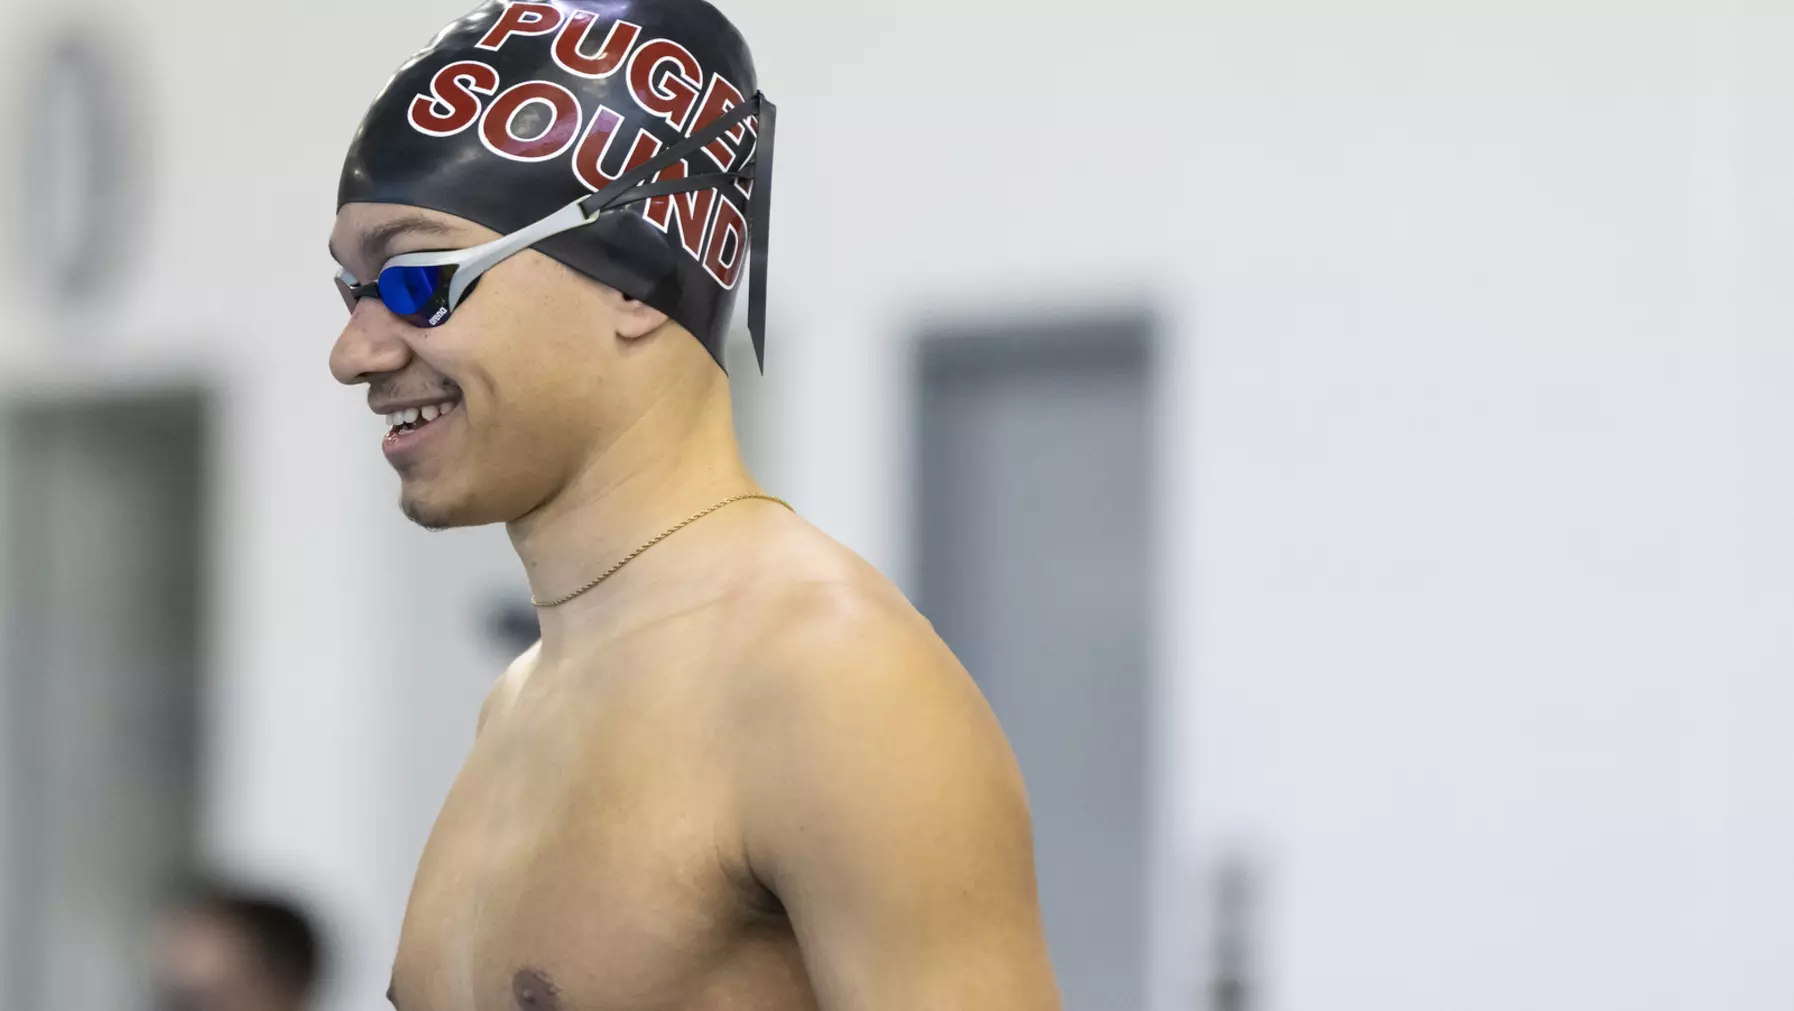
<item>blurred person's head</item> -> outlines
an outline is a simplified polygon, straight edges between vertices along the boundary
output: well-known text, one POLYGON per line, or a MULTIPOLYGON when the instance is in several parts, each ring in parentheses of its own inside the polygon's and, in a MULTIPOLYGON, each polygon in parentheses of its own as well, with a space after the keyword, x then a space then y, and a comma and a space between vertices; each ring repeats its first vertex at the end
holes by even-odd
POLYGON ((369 386, 369 404, 390 426, 383 448, 402 480, 401 504, 411 519, 434 528, 523 519, 578 483, 605 485, 667 461, 734 449, 726 379, 719 365, 740 277, 750 253, 748 229, 761 128, 771 133, 771 109, 755 99, 755 74, 745 41, 705 0, 619 0, 505 4, 491 0, 443 31, 399 71, 370 108, 345 161, 331 246, 352 313, 329 358, 338 381, 369 386), (569 228, 528 244, 476 276, 469 264, 407 254, 454 254, 519 232, 583 200, 569 228), (594 210, 590 201, 625 197, 637 181, 696 186, 705 186, 594 210), (705 129, 720 135, 694 147, 691 138, 705 129))
POLYGON ((319 932, 305 913, 292 902, 276 897, 219 890, 196 895, 167 913, 157 935, 156 976, 162 1002, 161 1011, 302 1011, 310 1001, 323 970, 319 932))

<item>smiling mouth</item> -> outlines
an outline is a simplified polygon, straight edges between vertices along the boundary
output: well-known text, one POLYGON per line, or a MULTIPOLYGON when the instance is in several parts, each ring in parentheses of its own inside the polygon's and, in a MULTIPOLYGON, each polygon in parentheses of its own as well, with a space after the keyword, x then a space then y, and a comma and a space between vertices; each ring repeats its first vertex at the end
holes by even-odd
POLYGON ((385 416, 390 428, 385 438, 392 439, 407 433, 419 430, 448 415, 459 407, 459 401, 446 400, 441 402, 391 413, 385 416))

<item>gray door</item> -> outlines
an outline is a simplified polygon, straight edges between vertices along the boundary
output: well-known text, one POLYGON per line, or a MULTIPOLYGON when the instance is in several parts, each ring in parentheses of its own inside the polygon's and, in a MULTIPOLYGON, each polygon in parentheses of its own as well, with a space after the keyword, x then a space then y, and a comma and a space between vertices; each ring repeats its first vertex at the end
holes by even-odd
POLYGON ((196 397, 21 408, 5 419, 10 434, 0 486, 5 492, 5 651, 0 656, 0 772, 5 773, 6 903, 0 910, 0 951, 5 963, 6 1008, 148 1008, 146 930, 159 901, 184 869, 191 852, 200 653, 203 410, 196 397))
POLYGON ((1034 814, 1041 898, 1048 936, 1068 1011, 1136 1011, 1145 1005, 1147 807, 1149 602, 1151 551, 1148 326, 1143 319, 1123 318, 934 334, 921 343, 917 485, 917 601, 988 696, 1021 762, 1034 814))

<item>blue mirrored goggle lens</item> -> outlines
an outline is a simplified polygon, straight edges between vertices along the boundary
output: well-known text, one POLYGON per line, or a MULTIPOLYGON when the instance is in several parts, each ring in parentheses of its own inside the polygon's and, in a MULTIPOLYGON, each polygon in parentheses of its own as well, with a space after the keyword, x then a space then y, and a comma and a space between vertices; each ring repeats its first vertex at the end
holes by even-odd
POLYGON ((419 313, 446 283, 448 271, 439 266, 395 266, 382 270, 377 281, 382 302, 395 314, 405 316, 419 313))

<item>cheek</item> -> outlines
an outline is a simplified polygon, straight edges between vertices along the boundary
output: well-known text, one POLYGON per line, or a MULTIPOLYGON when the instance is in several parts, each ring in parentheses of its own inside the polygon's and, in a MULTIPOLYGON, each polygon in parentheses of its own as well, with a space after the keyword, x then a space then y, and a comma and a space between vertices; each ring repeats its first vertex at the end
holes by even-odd
POLYGON ((590 427, 614 349, 605 345, 605 305, 593 296, 589 283, 554 261, 519 258, 500 264, 483 279, 482 286, 444 330, 455 329, 452 339, 442 341, 438 359, 446 373, 462 383, 470 406, 488 408, 494 427, 534 429, 537 436, 590 427))
POLYGON ((476 388, 464 390, 475 423, 476 437, 492 451, 493 463, 502 469, 552 467, 589 449, 589 438, 595 427, 600 385, 584 362, 569 364, 546 348, 531 348, 497 358, 472 374, 476 388))

